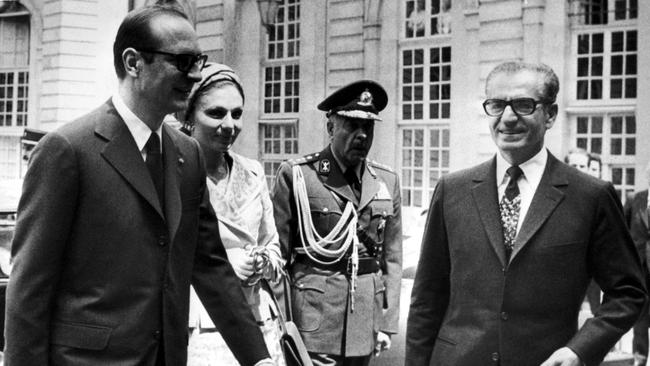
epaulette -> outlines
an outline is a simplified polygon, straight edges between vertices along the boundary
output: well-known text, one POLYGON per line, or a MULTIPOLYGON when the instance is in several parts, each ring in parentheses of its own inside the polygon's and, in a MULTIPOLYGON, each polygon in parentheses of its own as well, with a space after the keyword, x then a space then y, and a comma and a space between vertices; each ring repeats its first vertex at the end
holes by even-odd
POLYGON ((371 166, 375 168, 378 168, 389 172, 394 173, 394 170, 390 167, 386 165, 379 163, 373 160, 367 159, 367 163, 371 166))
POLYGON ((300 165, 312 162, 318 159, 320 153, 316 153, 312 154, 306 155, 305 156, 298 158, 293 159, 289 159, 288 162, 291 165, 300 165))

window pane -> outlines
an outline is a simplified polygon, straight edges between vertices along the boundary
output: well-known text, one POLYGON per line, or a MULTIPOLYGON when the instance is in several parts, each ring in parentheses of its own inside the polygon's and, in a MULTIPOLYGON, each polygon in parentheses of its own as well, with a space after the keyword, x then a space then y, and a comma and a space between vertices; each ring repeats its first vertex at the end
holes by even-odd
POLYGON ((602 97, 602 80, 592 80, 591 83, 591 99, 601 99, 602 97))
POLYGON ((603 57, 593 57, 592 60, 592 66, 591 75, 594 76, 599 76, 603 75, 603 57))
POLYGON ((611 139, 610 148, 610 153, 613 155, 621 155, 622 149, 622 143, 621 139, 617 138, 613 138, 611 139))
POLYGON ((637 94, 637 86, 636 79, 634 78, 632 79, 626 79, 625 82, 625 98, 636 98, 637 94))
POLYGON ((625 143, 625 155, 627 155, 632 156, 636 154, 635 144, 636 142, 635 138, 626 138, 625 143))
POLYGON ((580 57, 582 58, 578 58, 577 65, 577 74, 579 77, 588 76, 589 63, 589 59, 585 57, 580 57))
POLYGON ((592 129, 592 133, 600 134, 603 130, 603 117, 599 116, 596 116, 592 117, 592 126, 591 124, 592 129))
POLYGON ((636 131, 636 127, 635 116, 626 116, 625 119, 625 128, 626 132, 630 134, 634 134, 636 131))
POLYGON ((592 142, 591 152, 599 154, 602 154, 602 139, 600 138, 594 138, 593 137, 592 142))
POLYGON ((602 53, 604 49, 604 34, 602 33, 595 33, 597 34, 593 34, 592 43, 592 53, 602 53))
POLYGON ((621 55, 615 55, 611 57, 611 75, 622 75, 623 73, 623 56, 621 55))
POLYGON ((624 33, 622 32, 613 32, 612 35, 612 44, 611 48, 612 52, 619 52, 623 51, 623 47, 624 33))
POLYGON ((616 116, 611 118, 611 132, 615 134, 619 134, 622 133, 623 123, 623 117, 619 116, 616 116))
POLYGON ((620 79, 612 79, 610 83, 610 98, 622 98, 623 94, 623 81, 620 79))
POLYGON ((583 134, 588 132, 588 117, 577 117, 577 133, 583 134))

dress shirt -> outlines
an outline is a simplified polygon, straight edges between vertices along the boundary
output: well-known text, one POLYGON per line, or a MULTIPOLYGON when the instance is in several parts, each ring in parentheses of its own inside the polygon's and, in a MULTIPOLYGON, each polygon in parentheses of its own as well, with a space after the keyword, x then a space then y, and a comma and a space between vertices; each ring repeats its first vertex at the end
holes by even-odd
MULTIPOLYGON (((143 160, 146 160, 146 151, 145 146, 152 132, 150 128, 130 110, 118 93, 117 93, 112 96, 113 104, 119 115, 123 120, 131 133, 142 156, 143 160)), ((155 132, 159 136, 161 152, 162 154, 162 122, 155 132)))
MULTIPOLYGON (((542 148, 537 154, 527 161, 519 165, 520 169, 524 172, 518 183, 521 198, 519 219, 517 225, 517 234, 521 228, 531 203, 536 190, 540 182, 547 163, 548 153, 546 149, 542 148)), ((498 198, 500 202, 504 195, 509 178, 505 171, 511 166, 498 152, 496 155, 496 175, 498 191, 498 198)))

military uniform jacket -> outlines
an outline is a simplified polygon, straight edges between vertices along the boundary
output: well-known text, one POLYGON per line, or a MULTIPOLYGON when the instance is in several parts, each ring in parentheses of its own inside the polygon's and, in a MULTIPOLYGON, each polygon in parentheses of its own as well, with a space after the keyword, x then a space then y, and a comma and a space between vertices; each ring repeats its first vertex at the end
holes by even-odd
MULTIPOLYGON (((293 261, 288 262, 292 281, 293 318, 300 330, 307 348, 311 352, 344 355, 348 357, 369 355, 373 351, 376 332, 397 333, 402 254, 400 189, 396 174, 387 168, 373 162, 365 162, 361 185, 361 199, 357 201, 335 160, 329 146, 322 152, 280 165, 272 194, 275 218, 284 258, 294 257, 293 261), (296 248, 302 247, 298 225, 293 185, 293 165, 299 165, 304 177, 314 227, 321 236, 327 235, 338 221, 347 202, 354 202, 358 217, 358 227, 365 229, 372 239, 383 244, 384 265, 382 271, 358 276, 355 297, 354 312, 351 311, 349 300, 349 278, 344 271, 317 264, 305 258, 296 262, 296 248)), ((369 255, 364 248, 360 248, 360 258, 369 255)))

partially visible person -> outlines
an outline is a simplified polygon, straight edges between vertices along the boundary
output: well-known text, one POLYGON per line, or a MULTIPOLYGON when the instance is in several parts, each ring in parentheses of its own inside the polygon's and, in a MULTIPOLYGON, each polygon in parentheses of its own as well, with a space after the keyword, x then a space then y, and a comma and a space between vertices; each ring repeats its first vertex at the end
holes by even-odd
MULTIPOLYGON (((645 190, 637 192, 627 200, 625 207, 625 213, 631 235, 633 239, 642 262, 647 283, 650 284, 650 269, 649 265, 650 245, 650 202, 647 188, 645 190)), ((650 327, 650 316, 647 302, 646 305, 639 319, 634 327, 633 347, 634 361, 634 366, 642 366, 646 365, 648 356, 649 344, 648 328, 650 327)), ((650 188, 650 162, 644 171, 647 184, 650 188)))
POLYGON ((576 168, 582 172, 589 174, 590 164, 589 166, 590 160, 590 154, 586 150, 579 148, 571 149, 563 161, 569 165, 576 168))
POLYGON ((282 163, 278 171, 272 195, 275 215, 283 256, 289 261, 288 268, 292 282, 291 291, 294 318, 315 366, 367 366, 373 353, 376 357, 391 346, 391 337, 398 329, 402 250, 400 189, 397 175, 390 168, 366 158, 373 143, 375 122, 381 120, 378 114, 387 105, 387 94, 381 85, 371 80, 361 80, 342 87, 319 104, 317 108, 327 113, 327 126, 330 142, 322 151, 282 163))
POLYGON ((151 6, 129 12, 119 27, 113 49, 115 69, 118 77, 118 91, 100 107, 46 135, 35 148, 25 177, 12 247, 13 267, 7 292, 5 366, 94 365, 180 366, 186 364, 189 293, 192 282, 213 319, 242 365, 272 365, 260 331, 240 289, 239 281, 227 259, 216 220, 205 190, 206 178, 204 163, 198 143, 162 122, 164 117, 185 107, 191 87, 199 80, 206 56, 201 54, 196 33, 186 15, 173 7, 151 6))
POLYGON ((595 153, 589 153, 588 174, 596 178, 602 179, 602 163, 600 155, 599 155, 595 153))
MULTIPOLYGON (((176 115, 183 123, 184 129, 198 141, 204 154, 207 173, 206 185, 210 195, 210 201, 217 215, 220 233, 230 262, 241 282, 242 289, 264 336, 270 354, 278 366, 285 364, 279 342, 280 335, 276 309, 270 289, 259 280, 275 281, 280 278, 284 262, 282 258, 273 213, 273 209, 263 169, 260 163, 230 151, 231 147, 244 127, 243 115, 244 94, 240 79, 229 66, 214 63, 206 65, 202 72, 202 80, 192 89, 186 110, 176 115)), ((196 295, 192 292, 190 307, 190 327, 197 328, 190 340, 190 349, 197 350, 196 354, 190 355, 189 366, 198 362, 208 360, 224 365, 237 364, 231 352, 218 354, 218 350, 228 350, 196 295), (204 351, 198 352, 201 347, 204 351)))
POLYGON ((484 106, 492 138, 498 150, 495 157, 480 165, 442 177, 435 188, 422 241, 422 248, 413 286, 407 326, 406 366, 465 366, 488 365, 511 366, 598 366, 610 349, 635 322, 647 298, 640 262, 627 229, 620 200, 611 184, 582 173, 558 160, 544 146, 545 132, 553 126, 558 113, 556 98, 559 88, 558 75, 547 65, 513 61, 497 65, 487 76, 484 106), (578 330, 578 315, 591 277, 595 279, 605 294, 603 303, 592 317, 578 330))
MULTIPOLYGON (((600 179, 600 158, 595 159, 594 155, 581 148, 576 148, 571 150, 570 150, 565 159, 565 163, 576 168, 582 172, 600 179)), ((601 291, 597 284, 592 280, 587 290, 586 297, 592 314, 595 314, 601 302, 601 291)))

